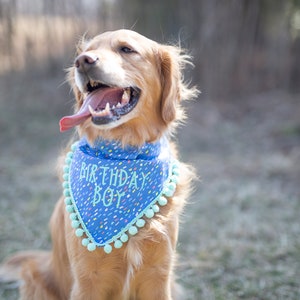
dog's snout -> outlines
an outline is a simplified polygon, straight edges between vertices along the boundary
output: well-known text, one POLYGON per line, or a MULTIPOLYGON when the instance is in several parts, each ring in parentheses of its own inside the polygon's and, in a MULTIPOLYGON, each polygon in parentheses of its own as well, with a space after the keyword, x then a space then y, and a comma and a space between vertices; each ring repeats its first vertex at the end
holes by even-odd
POLYGON ((89 53, 84 53, 80 55, 75 59, 75 67, 80 71, 84 70, 86 71, 92 67, 99 59, 95 54, 89 53))

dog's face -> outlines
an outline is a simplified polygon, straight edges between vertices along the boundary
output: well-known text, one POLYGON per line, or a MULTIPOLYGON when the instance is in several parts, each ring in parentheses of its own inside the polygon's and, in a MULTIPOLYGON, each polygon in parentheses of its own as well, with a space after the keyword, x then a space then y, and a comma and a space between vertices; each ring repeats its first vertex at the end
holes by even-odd
POLYGON ((73 66, 70 71, 70 79, 76 98, 75 114, 61 119, 61 131, 66 130, 79 124, 79 135, 86 135, 91 142, 100 137, 119 140, 124 144, 138 145, 158 139, 170 126, 180 114, 179 104, 184 86, 181 81, 181 68, 183 61, 177 48, 170 46, 161 45, 135 32, 128 30, 119 30, 102 34, 87 42, 83 42, 79 47, 78 55, 73 66))

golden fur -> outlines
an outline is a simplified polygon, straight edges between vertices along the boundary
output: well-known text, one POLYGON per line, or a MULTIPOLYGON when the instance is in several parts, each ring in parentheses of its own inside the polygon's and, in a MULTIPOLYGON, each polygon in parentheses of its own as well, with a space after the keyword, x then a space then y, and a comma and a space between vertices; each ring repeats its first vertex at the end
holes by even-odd
MULTIPOLYGON (((63 196, 58 202, 51 217, 50 226, 53 247, 51 252, 38 252, 20 253, 8 259, 1 269, 1 275, 12 278, 22 277, 21 299, 32 300, 50 299, 59 300, 69 299, 76 300, 160 300, 182 299, 174 281, 173 269, 176 257, 175 250, 177 241, 179 217, 189 193, 192 176, 191 168, 180 162, 180 178, 175 194, 153 219, 147 221, 147 225, 134 236, 120 249, 115 249, 108 255, 100 248, 90 253, 75 235, 64 207, 63 196)), ((87 135, 90 143, 99 137, 121 141, 123 145, 139 145, 157 140, 163 135, 170 136, 177 122, 182 120, 184 116, 180 101, 196 97, 197 92, 196 88, 190 88, 183 82, 182 71, 189 59, 178 47, 161 45, 130 30, 119 30, 102 34, 89 41, 82 41, 78 47, 78 56, 82 53, 91 53, 99 58, 96 75, 97 79, 110 85, 127 86, 138 86, 142 92, 140 99, 134 110, 117 122, 103 126, 94 125, 90 118, 78 126, 78 136, 87 135), (134 53, 123 53, 119 51, 120 47, 134 49, 134 53)), ((75 111, 79 109, 83 103, 86 95, 76 74, 76 67, 71 67, 68 77, 76 98, 75 111)), ((177 155, 173 144, 173 156, 177 155)))

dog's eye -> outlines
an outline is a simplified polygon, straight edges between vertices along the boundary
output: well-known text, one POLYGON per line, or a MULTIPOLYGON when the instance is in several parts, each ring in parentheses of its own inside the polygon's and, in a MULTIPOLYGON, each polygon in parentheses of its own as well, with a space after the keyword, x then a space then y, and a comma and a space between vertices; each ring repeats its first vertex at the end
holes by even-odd
POLYGON ((120 46, 120 51, 127 54, 131 53, 135 53, 137 52, 133 49, 127 46, 122 46, 121 48, 120 46))

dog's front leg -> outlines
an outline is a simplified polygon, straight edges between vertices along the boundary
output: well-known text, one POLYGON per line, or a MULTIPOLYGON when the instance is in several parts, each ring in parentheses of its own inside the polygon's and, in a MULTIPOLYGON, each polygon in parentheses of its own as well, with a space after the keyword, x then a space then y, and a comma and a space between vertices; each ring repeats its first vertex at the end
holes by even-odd
POLYGON ((144 282, 139 285, 137 296, 137 299, 142 300, 173 300, 171 293, 171 282, 170 275, 165 272, 158 272, 154 270, 152 270, 150 275, 146 276, 144 282))
POLYGON ((92 271, 89 277, 88 274, 83 278, 74 281, 69 300, 124 300, 126 299, 122 293, 121 285, 115 280, 114 280, 108 276, 104 276, 102 280, 99 278, 95 279, 95 273, 96 272, 92 271))
POLYGON ((71 226, 69 221, 66 224, 66 232, 68 233, 66 236, 68 253, 70 261, 70 268, 72 275, 73 281, 69 300, 125 300, 123 293, 124 279, 126 275, 126 262, 124 258, 124 249, 115 249, 111 254, 106 254, 103 249, 99 248, 91 252, 81 245, 81 240, 74 234, 74 230, 71 226))
POLYGON ((141 300, 173 300, 171 289, 173 285, 173 265, 175 253, 169 236, 165 236, 164 238, 159 240, 159 238, 155 241, 149 241, 143 243, 143 264, 137 272, 133 282, 134 282, 134 287, 136 294, 136 299, 141 300))

